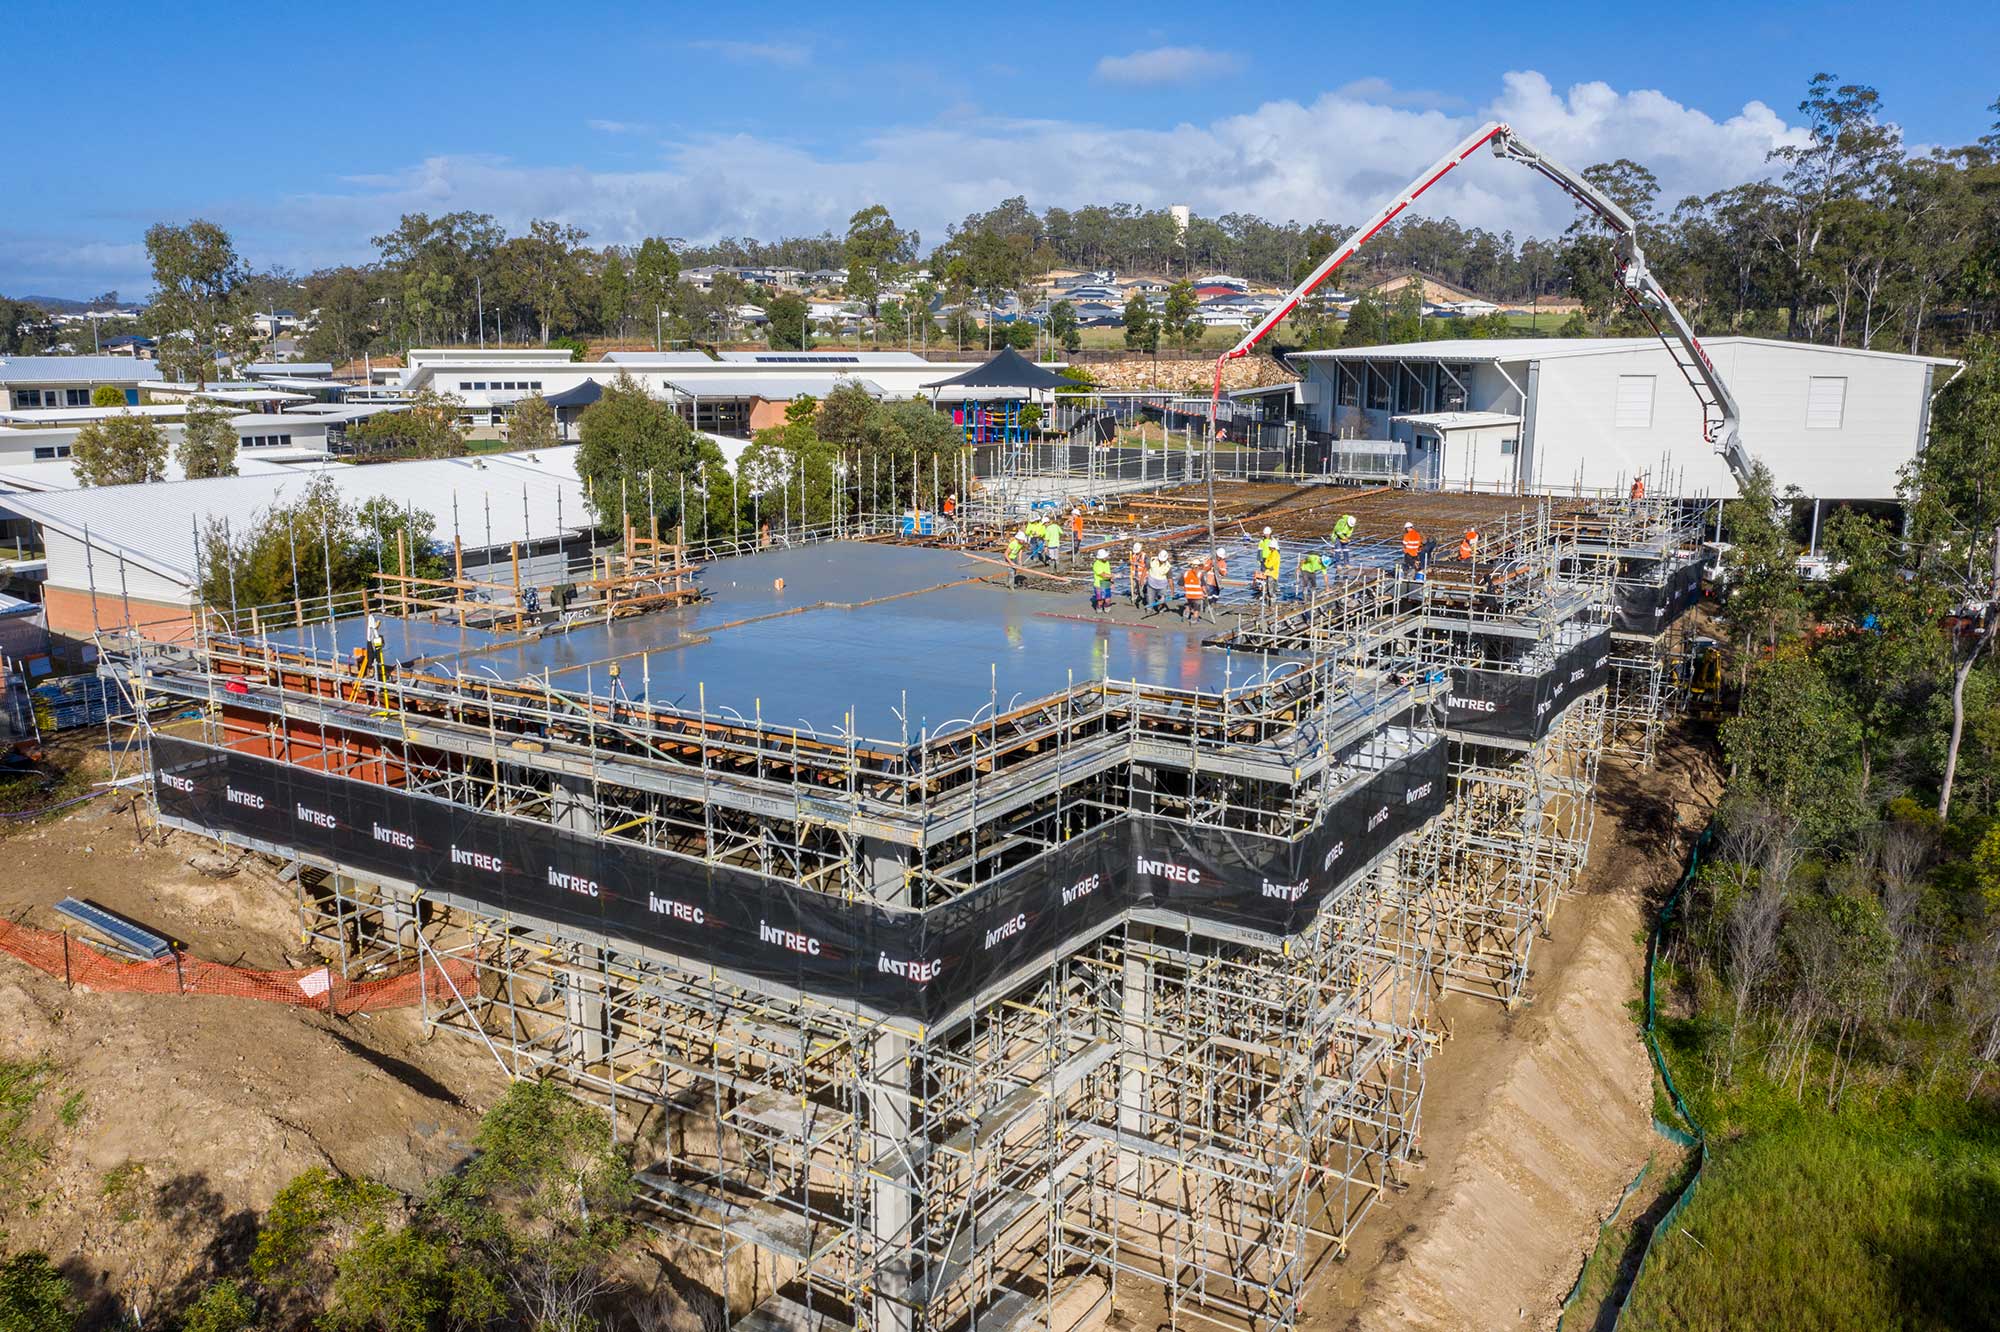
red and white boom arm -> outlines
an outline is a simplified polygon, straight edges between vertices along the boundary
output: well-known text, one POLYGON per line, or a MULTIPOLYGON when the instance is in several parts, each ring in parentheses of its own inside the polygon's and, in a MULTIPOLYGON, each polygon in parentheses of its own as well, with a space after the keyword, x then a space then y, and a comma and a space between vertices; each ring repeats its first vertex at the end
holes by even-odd
POLYGON ((1225 364, 1245 355, 1348 259, 1447 173, 1488 143, 1497 157, 1522 163, 1555 183, 1612 229, 1623 251, 1620 279, 1627 296, 1654 327, 1703 405, 1705 434, 1740 483, 1748 477, 1751 463, 1739 437, 1740 415, 1735 400, 1691 328, 1648 268, 1633 219, 1622 207, 1586 179, 1541 154, 1502 122, 1492 122, 1470 135, 1409 184, 1323 261, 1235 346, 1217 358, 1211 402, 1210 431, 1214 431, 1225 364))

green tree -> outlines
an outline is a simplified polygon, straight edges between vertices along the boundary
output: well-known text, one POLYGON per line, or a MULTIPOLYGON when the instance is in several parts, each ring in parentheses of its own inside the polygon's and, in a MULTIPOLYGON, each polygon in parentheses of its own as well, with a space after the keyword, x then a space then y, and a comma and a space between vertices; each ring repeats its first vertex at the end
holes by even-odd
POLYGON ((633 1232, 631 1209, 638 1185, 624 1152, 614 1144, 605 1114, 577 1101, 552 1081, 518 1081, 482 1119, 472 1156, 461 1170, 441 1178, 427 1202, 428 1220, 484 1271, 500 1275, 531 1326, 552 1329, 583 1328, 589 1308, 609 1285, 609 1266, 618 1249, 633 1232))
POLYGON ((1724 504, 1724 522, 1731 545, 1723 560, 1728 590, 1723 614, 1735 640, 1742 672, 1746 682, 1753 648, 1769 651, 1798 628, 1805 608, 1797 571, 1796 548, 1787 528, 1786 516, 1774 492, 1774 481, 1767 465, 1755 463, 1751 475, 1740 483, 1740 497, 1724 504))
POLYGON ((1169 340, 1182 349, 1199 344, 1203 333, 1203 326, 1199 317, 1199 301, 1191 281, 1184 279, 1173 284, 1167 292, 1162 315, 1162 326, 1169 340))
POLYGON ((1732 769, 1731 790, 1736 794, 1763 799, 1796 820, 1810 843, 1826 845, 1853 829, 1860 816, 1860 729, 1851 711, 1823 674, 1804 655, 1794 651, 1782 654, 1754 675, 1740 714, 1723 723, 1723 749, 1732 769))
MULTIPOLYGON (((1929 442, 1906 469, 1902 483, 1913 534, 1921 546, 1923 566, 1959 601, 1990 604, 2000 599, 2000 341, 1987 337, 1974 340, 1966 349, 1964 373, 1937 396, 1929 442)), ((1967 681, 1980 661, 1990 656, 2000 620, 1986 614, 1975 633, 1956 639, 1951 691, 1952 721, 1938 804, 1939 817, 1948 817, 1965 721, 1964 701, 1967 681)))
POLYGON ((898 228, 886 207, 876 204, 857 211, 850 219, 844 245, 847 272, 846 295, 851 299, 866 302, 871 318, 876 314, 882 280, 897 266, 914 258, 918 241, 917 233, 898 228))
POLYGON ((468 431, 460 419, 464 404, 455 396, 426 387, 396 410, 372 416, 347 429, 347 438, 358 454, 433 459, 463 455, 468 431))
MULTIPOLYGON (((507 1302, 498 1274, 455 1251, 449 1240, 422 1221, 393 1227, 379 1222, 363 1231, 337 1261, 322 1325, 340 1332, 435 1332, 439 1329, 481 1328, 507 1314, 507 1302)), ((588 1324, 538 1322, 531 1326, 562 1332, 588 1324)))
POLYGON ((93 391, 91 397, 91 406, 99 408, 115 408, 127 405, 125 391, 113 385, 99 385, 93 391))
POLYGON ((542 394, 534 393, 516 402, 508 415, 508 442, 513 449, 523 450, 553 448, 557 442, 557 430, 554 410, 542 394))
POLYGON ((337 365, 365 356, 382 332, 386 283, 378 270, 348 266, 318 270, 305 279, 305 303, 313 312, 313 326, 299 345, 306 359, 322 360, 337 365))
POLYGON ((678 255, 667 240, 650 236, 639 245, 634 261, 631 298, 640 318, 658 329, 661 322, 660 312, 672 306, 680 284, 678 280, 680 265, 678 255))
POLYGON ((232 423, 232 414, 220 407, 202 400, 192 400, 188 406, 182 437, 175 449, 175 455, 184 477, 191 480, 236 475, 239 437, 232 423))
POLYGON ((1345 328, 1340 339, 1340 345, 1356 347, 1380 345, 1387 340, 1387 318, 1380 304, 1371 297, 1364 295, 1355 301, 1348 313, 1345 328))
POLYGON ((529 234, 507 242, 500 250, 499 260, 530 308, 539 327, 541 345, 547 346, 555 331, 575 328, 584 307, 584 282, 581 245, 588 235, 581 228, 545 219, 531 221, 529 234))
POLYGON ((145 239, 156 292, 147 308, 147 320, 158 342, 158 359, 164 372, 205 386, 221 356, 239 360, 255 345, 247 288, 248 272, 227 232, 215 224, 197 219, 182 227, 161 223, 148 228, 145 239))
POLYGON ((182 1314, 179 1321, 179 1332, 251 1332, 255 1324, 257 1311, 255 1302, 237 1282, 225 1279, 212 1283, 182 1314))
POLYGON ((477 280, 483 277, 489 301, 498 295, 493 260, 506 235, 490 215, 460 211, 433 219, 424 213, 403 214, 395 230, 372 238, 392 283, 391 299, 395 303, 405 339, 418 343, 448 336, 463 337, 474 328, 477 306, 477 280))
POLYGON ((165 432, 155 420, 126 412, 88 423, 79 430, 72 445, 72 465, 79 484, 83 486, 134 484, 164 480, 169 447, 165 432))
POLYGON ((1160 328, 1146 299, 1141 293, 1134 291, 1124 307, 1124 342, 1127 349, 1144 352, 1156 352, 1159 343, 1160 328))
POLYGON ((765 310, 768 321, 767 334, 769 344, 773 349, 804 350, 810 346, 809 309, 807 302, 797 293, 785 292, 766 302, 765 310))
MULTIPOLYGON (((695 433, 682 416, 622 373, 581 416, 577 470, 586 487, 586 498, 600 531, 618 534, 628 513, 639 530, 646 530, 648 506, 658 515, 663 533, 681 521, 680 496, 683 479, 694 494, 698 475, 726 476, 727 464, 714 442, 695 433)), ((726 496, 710 503, 722 502, 721 516, 728 518, 726 496)))
POLYGON ((447 569, 436 543, 434 517, 424 510, 397 508, 391 501, 378 497, 357 508, 346 504, 331 476, 314 476, 292 500, 276 502, 240 526, 220 517, 208 520, 201 541, 201 592, 204 603, 217 608, 288 605, 307 610, 324 606, 329 590, 335 598, 373 586, 375 572, 396 570, 400 537, 411 574, 440 577, 447 569))
POLYGON ((1073 353, 1081 348, 1082 342, 1077 313, 1074 304, 1066 299, 1054 302, 1049 311, 1049 325, 1052 340, 1066 352, 1073 353))
POLYGON ((74 1292, 68 1279, 43 1253, 30 1251, 10 1256, 0 1263, 0 1332, 71 1332, 77 1325, 79 1312, 74 1292))
POLYGON ((1397 344, 1418 341, 1423 337, 1423 291, 1420 282, 1413 278, 1397 292, 1386 322, 1384 333, 1386 342, 1397 344))
POLYGON ((615 332, 622 339, 629 323, 633 291, 631 275, 623 255, 616 247, 607 247, 602 256, 597 281, 597 317, 600 329, 608 333, 615 332))

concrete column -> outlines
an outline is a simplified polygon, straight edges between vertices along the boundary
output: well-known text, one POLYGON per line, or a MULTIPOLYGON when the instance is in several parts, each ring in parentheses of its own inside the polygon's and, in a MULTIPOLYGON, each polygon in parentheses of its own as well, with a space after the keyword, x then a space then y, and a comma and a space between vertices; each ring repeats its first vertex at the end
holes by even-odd
POLYGON ((603 951, 595 946, 579 945, 576 964, 565 993, 566 1017, 570 1028, 572 1057, 585 1066, 603 1062, 608 1051, 605 993, 606 979, 603 973, 603 951))
MULTIPOLYGON (((1137 1137, 1145 1136, 1148 1129, 1148 1056, 1153 1052, 1147 1024, 1152 1012, 1153 962, 1128 950, 1123 963, 1121 1011, 1121 1044, 1117 1118, 1119 1132, 1137 1137)), ((1120 1192, 1136 1191, 1141 1158, 1134 1152, 1121 1151, 1117 1170, 1120 1192)))
MULTIPOLYGON (((917 1317, 909 1306, 914 1234, 928 1146, 913 1118, 914 1043, 908 1035, 885 1031, 869 1043, 872 1078, 866 1090, 867 1120, 871 1130, 870 1151, 876 1167, 870 1182, 870 1231, 878 1261, 870 1310, 874 1332, 911 1332, 917 1317)), ((905 905, 910 897, 903 848, 870 837, 861 843, 862 868, 872 895, 884 904, 905 905)))
POLYGON ((871 1322, 875 1332, 911 1332, 916 1315, 908 1305, 918 1193, 924 1177, 924 1148, 912 1120, 912 1043, 909 1037, 894 1032, 876 1036, 870 1045, 873 1077, 867 1096, 876 1169, 871 1180, 871 1232, 879 1262, 871 1302, 871 1322), (908 1153, 908 1167, 903 1166, 904 1153, 908 1153))
POLYGON ((552 819, 553 826, 574 832, 593 835, 600 831, 590 784, 587 780, 573 777, 557 776, 552 779, 551 791, 552 819))

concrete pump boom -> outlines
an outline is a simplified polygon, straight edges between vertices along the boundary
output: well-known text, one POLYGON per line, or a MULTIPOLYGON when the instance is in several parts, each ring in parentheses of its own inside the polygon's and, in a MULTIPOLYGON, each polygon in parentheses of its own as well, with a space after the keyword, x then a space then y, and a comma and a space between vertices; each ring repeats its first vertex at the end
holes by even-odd
POLYGON ((1619 278, 1627 296, 1653 327, 1703 406, 1704 436, 1722 457, 1741 486, 1750 474, 1750 460, 1740 440, 1740 416, 1736 401, 1684 317, 1654 277, 1646 261, 1634 221, 1622 207, 1586 179, 1540 153, 1502 122, 1491 122, 1465 139, 1409 184, 1322 262, 1237 344, 1217 358, 1211 402, 1210 433, 1213 438, 1225 363, 1245 355, 1329 276, 1443 176, 1489 142, 1496 156, 1526 165, 1556 184, 1613 229, 1624 254, 1619 278))

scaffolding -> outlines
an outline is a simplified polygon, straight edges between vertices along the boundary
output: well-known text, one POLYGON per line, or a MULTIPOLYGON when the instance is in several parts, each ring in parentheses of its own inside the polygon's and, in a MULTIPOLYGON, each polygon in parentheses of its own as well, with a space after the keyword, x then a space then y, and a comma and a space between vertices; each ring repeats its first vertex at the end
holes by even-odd
MULTIPOLYGON (((1526 992, 1530 949, 1587 853, 1607 694, 1594 660, 1612 605, 1609 562, 1581 554, 1579 529, 1546 501, 1484 528, 1478 557, 1407 572, 1394 548, 1363 543, 1325 581, 1262 599, 1232 592, 1206 651, 1229 653, 1220 686, 1094 676, 1034 699, 989 695, 962 719, 880 735, 850 714, 831 728, 655 694, 643 649, 536 674, 459 669, 457 588, 435 605, 352 600, 201 614, 192 640, 104 635, 106 666, 135 698, 196 704, 195 734, 152 737, 156 750, 219 756, 588 843, 606 857, 645 853, 677 875, 768 886, 817 911, 905 924, 953 919, 1025 883, 1084 900, 1134 828, 1187 848, 1251 846, 1294 871, 1251 890, 1263 913, 1203 909, 1200 896, 1129 895, 1103 914, 916 1008, 883 1003, 862 973, 923 985, 942 961, 858 956, 851 990, 802 970, 795 981, 619 926, 376 869, 201 812, 153 776, 160 821, 295 863, 301 931, 345 975, 423 960, 457 960, 475 980, 422 995, 425 1026, 479 1043, 509 1077, 556 1076, 638 1131, 646 1213, 738 1326, 757 1332, 1057 1332, 1054 1309, 1124 1301, 1159 1309, 1166 1325, 1296 1329, 1306 1292, 1419 1150, 1426 1061, 1440 1039, 1439 996, 1460 989, 1512 1003, 1526 992), (1336 819, 1360 819, 1384 782, 1423 761, 1444 789, 1337 872, 1336 819), (362 697, 337 646, 363 609, 407 611, 388 627, 432 649, 383 671, 362 697), (1464 710, 1474 683, 1513 704, 1507 732, 1464 710), (1588 686, 1553 700, 1551 683, 1589 659, 1588 686)), ((694 560, 756 555, 627 532, 612 573, 686 590, 694 560)), ((552 612, 519 599, 470 627, 539 637, 552 612)), ((1149 543, 1195 541, 1196 525, 1171 505, 1141 518, 1149 543)), ((895 522, 847 514, 792 541, 893 533, 895 522)))

